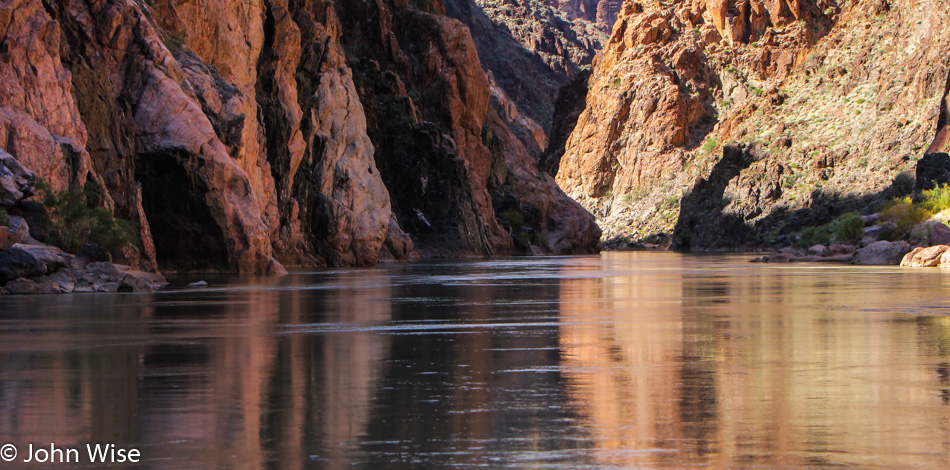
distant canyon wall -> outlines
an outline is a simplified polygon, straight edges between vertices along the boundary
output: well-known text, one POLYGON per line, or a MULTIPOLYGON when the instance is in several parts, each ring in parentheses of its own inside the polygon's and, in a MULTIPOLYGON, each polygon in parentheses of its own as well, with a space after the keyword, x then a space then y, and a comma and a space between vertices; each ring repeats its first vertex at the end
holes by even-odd
POLYGON ((609 41, 596 60, 587 95, 574 93, 586 102, 557 162, 559 185, 599 218, 606 239, 622 242, 665 241, 685 249, 731 248, 761 244, 805 225, 823 223, 844 211, 866 209, 903 190, 894 183, 899 174, 913 171, 916 160, 927 153, 948 149, 947 105, 950 68, 947 2, 942 0, 774 1, 695 0, 679 2, 626 0, 609 41))
POLYGON ((510 100, 515 103, 525 117, 537 123, 544 132, 548 131, 552 124, 556 99, 561 89, 579 76, 584 68, 589 68, 595 55, 605 43, 615 18, 607 19, 607 12, 612 11, 607 0, 601 0, 601 7, 589 0, 560 1, 556 0, 445 0, 448 15, 468 25, 485 67, 491 72, 496 95, 504 95, 500 101, 510 100), (598 22, 598 11, 603 11, 603 22, 598 22))
POLYGON ((281 271, 283 265, 360 266, 418 256, 472 256, 590 252, 596 249, 600 232, 588 212, 564 195, 551 178, 539 172, 527 146, 537 140, 514 123, 515 104, 504 117, 489 105, 493 91, 467 27, 447 17, 441 0, 306 1, 274 0, 98 0, 13 0, 0 6, 0 147, 59 190, 95 186, 101 206, 139 225, 141 264, 175 270, 281 271))

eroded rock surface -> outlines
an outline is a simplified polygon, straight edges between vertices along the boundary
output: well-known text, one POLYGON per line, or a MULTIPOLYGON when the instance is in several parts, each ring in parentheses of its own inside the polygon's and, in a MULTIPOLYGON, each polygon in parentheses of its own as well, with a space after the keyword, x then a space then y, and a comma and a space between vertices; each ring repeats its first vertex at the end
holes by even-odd
POLYGON ((626 1, 607 45, 596 61, 584 109, 567 143, 557 179, 561 187, 599 218, 607 239, 630 241, 663 239, 679 248, 699 250, 759 246, 804 226, 821 224, 846 211, 869 208, 898 192, 891 187, 899 174, 913 170, 916 159, 946 148, 948 62, 945 52, 950 45, 945 3, 938 1, 768 1, 697 0, 688 2, 626 1))
POLYGON ((545 144, 545 135, 500 93, 493 108, 491 86, 467 27, 447 17, 441 0, 421 2, 403 0, 349 1, 224 0, 219 2, 106 0, 93 2, 13 0, 0 4, 0 160, 0 197, 4 205, 17 205, 33 191, 27 171, 46 181, 54 191, 84 191, 95 196, 95 205, 139 226, 139 240, 123 260, 142 270, 282 272, 285 265, 373 265, 380 257, 407 261, 420 253, 435 256, 478 256, 536 252, 551 253, 595 250, 593 218, 537 172, 536 158, 545 144), (522 227, 501 226, 495 206, 533 214, 522 227))
POLYGON ((595 54, 604 44, 613 25, 617 8, 607 4, 618 0, 600 0, 600 6, 590 0, 520 0, 516 2, 504 0, 445 0, 448 14, 469 26, 483 63, 494 76, 494 80, 528 117, 546 130, 551 126, 558 91, 580 75, 582 69, 590 66, 595 54), (598 10, 602 21, 598 23, 598 10))

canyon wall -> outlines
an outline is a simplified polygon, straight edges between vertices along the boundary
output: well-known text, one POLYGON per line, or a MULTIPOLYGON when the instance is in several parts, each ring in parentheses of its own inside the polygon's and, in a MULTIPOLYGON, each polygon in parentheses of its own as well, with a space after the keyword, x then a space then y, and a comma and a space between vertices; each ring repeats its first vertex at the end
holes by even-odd
POLYGON ((448 14, 469 26, 484 65, 491 73, 498 89, 515 103, 525 115, 545 130, 550 129, 554 112, 554 105, 560 89, 579 76, 583 68, 589 68, 594 56, 606 41, 609 28, 596 22, 596 5, 592 15, 585 15, 587 1, 565 1, 563 7, 556 1, 534 0, 444 0, 448 14))
POLYGON ((151 269, 280 272, 283 265, 371 265, 380 260, 404 260, 414 256, 474 256, 589 252, 595 250, 600 233, 591 216, 541 173, 526 146, 531 127, 516 126, 517 106, 509 102, 505 118, 489 105, 492 94, 491 79, 483 68, 467 27, 447 17, 441 0, 308 1, 278 0, 13 0, 0 5, 0 147, 57 190, 83 190, 98 196, 95 204, 137 224, 141 241, 126 261, 151 269))
POLYGON ((605 32, 610 33, 617 19, 618 13, 622 7, 623 0, 545 0, 545 3, 566 13, 570 19, 582 19, 595 24, 605 32))
POLYGON ((950 44, 948 6, 945 0, 773 1, 697 0, 674 2, 627 0, 609 40, 596 62, 583 109, 565 146, 557 177, 560 186, 598 217, 606 239, 617 244, 647 241, 668 242, 682 249, 732 248, 767 244, 802 226, 822 223, 845 211, 866 210, 906 189, 900 173, 911 172, 924 154, 947 149, 947 104, 950 44))

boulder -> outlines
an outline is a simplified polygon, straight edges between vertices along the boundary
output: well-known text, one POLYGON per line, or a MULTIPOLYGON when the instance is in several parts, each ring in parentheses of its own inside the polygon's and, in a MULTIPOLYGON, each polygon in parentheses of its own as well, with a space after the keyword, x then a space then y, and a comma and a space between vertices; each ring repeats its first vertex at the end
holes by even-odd
POLYGON ((96 262, 112 262, 112 257, 108 250, 94 243, 85 243, 76 254, 76 257, 83 262, 87 263, 96 262))
POLYGON ((938 245, 950 245, 950 228, 946 224, 934 221, 934 222, 929 239, 929 243, 931 246, 938 245))
POLYGON ((19 278, 7 283, 2 290, 7 294, 26 295, 51 294, 57 294, 62 292, 57 284, 47 277, 42 277, 34 279, 19 278))
POLYGON ((824 245, 818 244, 811 247, 807 250, 809 254, 817 256, 824 256, 829 253, 829 247, 824 245))
POLYGON ((43 276, 47 271, 47 265, 40 259, 32 253, 21 248, 16 247, 0 252, 0 285, 4 285, 11 281, 21 278, 30 278, 43 276))
POLYGON ((927 220, 912 227, 906 238, 911 244, 931 246, 929 242, 930 237, 937 222, 932 220, 927 220))
POLYGON ((790 258, 793 258, 805 256, 805 250, 798 249, 791 247, 786 247, 779 250, 781 254, 782 254, 790 258))
POLYGON ((15 158, 1 148, 0 151, 0 206, 10 207, 16 204, 25 198, 31 196, 33 192, 34 175, 27 169, 15 158))
POLYGON ((24 218, 16 216, 10 216, 9 221, 6 227, 6 231, 10 234, 12 240, 16 243, 27 244, 30 240, 30 231, 29 226, 24 218))
POLYGON ((776 253, 767 255, 757 258, 751 260, 751 262, 762 263, 791 263, 793 260, 793 258, 787 254, 783 253, 776 253))
POLYGON ((851 264, 858 265, 888 265, 895 266, 901 263, 903 258, 911 249, 910 245, 906 242, 902 241, 895 242, 885 241, 877 241, 855 252, 851 259, 851 264))
POLYGON ((94 291, 101 292, 151 292, 165 287, 167 283, 162 275, 135 270, 129 267, 105 262, 94 262, 87 265, 84 271, 78 273, 81 283, 91 286, 94 291))
POLYGON ((899 266, 906 267, 934 267, 940 264, 942 255, 948 250, 950 250, 950 246, 944 245, 939 245, 930 247, 919 247, 905 255, 899 266))
POLYGON ((0 227, 0 251, 8 250, 14 246, 17 243, 13 235, 8 231, 0 227))
POLYGON ((34 257, 45 265, 45 270, 44 274, 51 274, 70 265, 73 257, 65 253, 60 248, 43 245, 28 245, 18 244, 13 248, 21 249, 34 257))
POLYGON ((856 247, 851 245, 838 244, 834 244, 829 246, 827 251, 826 256, 834 256, 851 254, 856 251, 856 247))

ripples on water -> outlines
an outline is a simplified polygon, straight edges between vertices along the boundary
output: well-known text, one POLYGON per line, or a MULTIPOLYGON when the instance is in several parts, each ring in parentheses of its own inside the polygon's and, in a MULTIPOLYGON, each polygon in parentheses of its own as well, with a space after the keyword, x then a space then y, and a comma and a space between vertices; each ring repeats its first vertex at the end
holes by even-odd
POLYGON ((403 265, 364 270, 328 270, 299 273, 279 279, 241 278, 208 279, 216 289, 148 294, 0 298, 0 440, 25 447, 29 442, 74 446, 93 441, 134 445, 142 450, 145 468, 685 468, 774 468, 778 467, 947 468, 950 458, 950 274, 939 270, 753 265, 736 256, 684 256, 667 253, 608 253, 603 256, 403 265))

